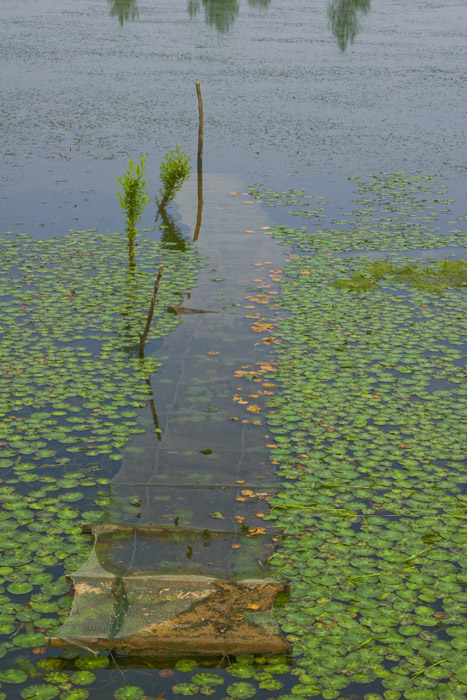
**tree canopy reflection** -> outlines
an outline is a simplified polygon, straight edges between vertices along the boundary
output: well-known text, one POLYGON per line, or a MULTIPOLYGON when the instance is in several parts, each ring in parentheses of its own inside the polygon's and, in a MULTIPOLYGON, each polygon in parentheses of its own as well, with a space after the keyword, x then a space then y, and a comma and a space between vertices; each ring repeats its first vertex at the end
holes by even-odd
POLYGON ((204 7, 205 20, 208 25, 215 28, 219 33, 226 33, 231 29, 239 12, 240 5, 238 0, 200 0, 188 0, 188 11, 191 17, 194 17, 200 9, 200 6, 204 7))
MULTIPOLYGON (((162 220, 162 224, 158 224, 161 231, 161 243, 164 248, 175 250, 185 251, 189 245, 189 241, 185 237, 184 233, 181 226, 177 225, 175 219, 163 209, 160 210, 156 219, 160 216, 162 220)), ((187 231, 188 231, 188 227, 182 227, 187 231)))
POLYGON ((337 40, 340 49, 344 53, 349 43, 353 44, 355 38, 360 29, 360 15, 369 13, 371 0, 332 0, 328 5, 327 12, 330 25, 333 33, 337 40))
MULTIPOLYGON (((208 25, 215 28, 219 33, 226 33, 231 29, 240 10, 240 4, 239 0, 188 0, 187 9, 191 17, 195 17, 202 7, 204 8, 205 20, 208 25)), ((248 0, 249 5, 253 8, 263 10, 268 9, 271 0, 248 0)))
POLYGON ((118 18, 121 26, 123 26, 125 22, 130 20, 133 21, 137 18, 139 13, 136 0, 109 0, 110 8, 110 16, 118 18))
POLYGON ((266 9, 269 7, 271 0, 248 0, 249 5, 254 8, 262 9, 266 9))

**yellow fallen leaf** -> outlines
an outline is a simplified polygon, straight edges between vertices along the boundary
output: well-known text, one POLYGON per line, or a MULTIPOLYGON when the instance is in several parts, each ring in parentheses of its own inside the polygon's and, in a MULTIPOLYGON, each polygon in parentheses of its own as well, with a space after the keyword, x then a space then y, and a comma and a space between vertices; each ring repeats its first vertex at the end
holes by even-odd
POLYGON ((260 409, 261 411, 260 406, 259 406, 255 404, 250 404, 252 405, 247 406, 247 410, 254 413, 259 413, 260 409))
POLYGON ((256 513, 256 517, 260 518, 264 518, 265 514, 263 513, 256 513))
POLYGON ((237 549, 241 547, 241 545, 239 544, 233 544, 232 547, 233 549, 237 549))
POLYGON ((249 529, 248 534, 252 536, 263 534, 266 534, 266 530, 263 528, 252 528, 254 529, 249 529))
POLYGON ((258 228, 260 229, 258 230, 266 230, 271 228, 268 226, 262 226, 258 228))
POLYGON ((248 233, 254 233, 254 230, 246 230, 243 232, 248 233))
POLYGON ((208 351, 207 354, 210 355, 215 355, 219 354, 219 351, 208 351))
POLYGON ((255 603, 248 603, 246 607, 250 610, 258 610, 260 607, 260 605, 255 603))

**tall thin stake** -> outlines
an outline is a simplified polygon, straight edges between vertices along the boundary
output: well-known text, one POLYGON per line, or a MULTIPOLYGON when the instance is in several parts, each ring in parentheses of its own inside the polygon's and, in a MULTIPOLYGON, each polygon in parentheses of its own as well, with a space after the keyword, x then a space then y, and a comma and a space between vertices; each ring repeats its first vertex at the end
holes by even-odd
POLYGON ((197 163, 198 202, 196 226, 193 240, 197 242, 201 226, 203 203, 203 178, 202 174, 203 164, 203 146, 204 124, 204 106, 200 82, 195 82, 198 100, 199 114, 198 150, 197 163))
POLYGON ((140 334, 139 354, 140 358, 144 356, 144 347, 150 328, 153 317, 156 299, 162 275, 163 269, 163 265, 160 265, 158 271, 158 273, 153 292, 150 306, 147 319, 145 328, 143 334, 140 334))

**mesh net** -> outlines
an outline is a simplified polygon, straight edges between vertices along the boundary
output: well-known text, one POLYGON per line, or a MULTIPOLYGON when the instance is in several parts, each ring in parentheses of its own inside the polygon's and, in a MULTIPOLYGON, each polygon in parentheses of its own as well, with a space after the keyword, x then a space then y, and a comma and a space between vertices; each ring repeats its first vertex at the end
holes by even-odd
MULTIPOLYGON (((163 654, 174 653, 230 654, 247 653, 282 653, 288 649, 275 624, 272 613, 275 597, 286 587, 270 576, 267 561, 273 550, 275 531, 266 527, 262 518, 267 511, 267 499, 276 486, 264 469, 244 468, 255 477, 242 484, 229 483, 224 453, 219 461, 217 455, 201 469, 194 456, 191 461, 179 453, 164 463, 168 451, 154 448, 154 435, 127 450, 121 469, 112 481, 112 499, 103 522, 93 528, 94 546, 87 563, 73 574, 75 597, 69 618, 50 642, 54 646, 78 645, 90 649, 107 648, 163 654)), ((249 463, 243 454, 240 461, 249 463)))

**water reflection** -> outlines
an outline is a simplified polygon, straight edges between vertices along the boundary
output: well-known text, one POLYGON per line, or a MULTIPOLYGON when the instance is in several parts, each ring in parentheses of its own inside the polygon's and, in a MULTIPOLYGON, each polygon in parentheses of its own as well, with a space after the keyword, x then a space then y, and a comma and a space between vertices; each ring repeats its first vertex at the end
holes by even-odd
MULTIPOLYGON (((199 11, 204 6, 205 18, 206 23, 221 33, 226 33, 231 29, 239 12, 240 6, 239 0, 188 0, 187 9, 190 17, 194 17, 199 11)), ((271 0, 248 0, 250 7, 260 10, 265 10, 269 7, 271 0)))
POLYGON ((109 0, 110 6, 110 17, 118 17, 121 27, 127 21, 133 21, 137 18, 139 14, 136 0, 109 0))
POLYGON ((225 33, 231 29, 239 12, 240 5, 238 0, 188 0, 187 8, 191 18, 196 16, 201 6, 204 7, 205 19, 206 23, 211 27, 215 27, 218 32, 225 33))
POLYGON ((330 25, 333 33, 337 40, 339 47, 343 53, 349 44, 353 44, 355 38, 360 29, 360 15, 369 13, 371 0, 332 0, 328 5, 327 12, 330 25))
POLYGON ((160 209, 159 214, 162 220, 162 224, 158 226, 162 230, 161 237, 161 242, 163 247, 173 250, 185 251, 189 244, 182 231, 181 227, 177 225, 173 217, 168 214, 164 209, 160 209))
POLYGON ((269 7, 271 0, 248 0, 249 5, 252 7, 256 9, 256 8, 261 10, 266 9, 269 7))

